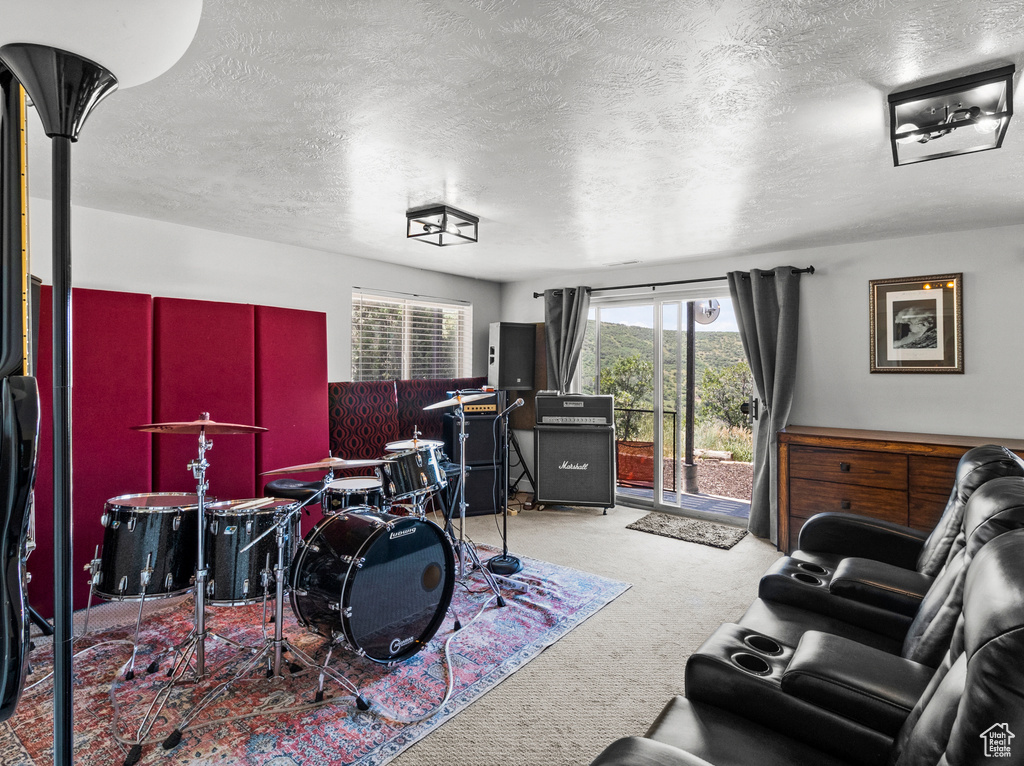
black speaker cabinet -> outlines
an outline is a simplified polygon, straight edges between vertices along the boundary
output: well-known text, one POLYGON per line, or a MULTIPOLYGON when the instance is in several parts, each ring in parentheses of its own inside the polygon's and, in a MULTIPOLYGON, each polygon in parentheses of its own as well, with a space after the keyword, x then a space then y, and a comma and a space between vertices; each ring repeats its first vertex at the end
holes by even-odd
MULTIPOLYGON (((501 493, 503 489, 507 492, 507 482, 502 481, 503 468, 501 464, 497 465, 467 465, 466 481, 467 481, 465 497, 467 505, 466 516, 502 513, 504 507, 501 493)), ((458 512, 457 497, 453 508, 458 512)))
POLYGON ((608 427, 574 426, 549 426, 537 425, 534 432, 535 499, 538 503, 609 507, 614 506, 615 479, 616 475, 614 429, 608 427))
MULTIPOLYGON (((466 415, 466 463, 473 465, 482 464, 503 463, 501 428, 501 424, 495 422, 495 412, 481 415, 466 415), (495 438, 499 448, 495 451, 495 438)), ((447 413, 444 418, 443 433, 444 451, 451 461, 456 464, 460 462, 460 433, 458 417, 447 413)))
POLYGON ((532 390, 534 386, 534 368, 536 325, 531 323, 498 322, 489 324, 488 377, 488 385, 500 390, 532 390))

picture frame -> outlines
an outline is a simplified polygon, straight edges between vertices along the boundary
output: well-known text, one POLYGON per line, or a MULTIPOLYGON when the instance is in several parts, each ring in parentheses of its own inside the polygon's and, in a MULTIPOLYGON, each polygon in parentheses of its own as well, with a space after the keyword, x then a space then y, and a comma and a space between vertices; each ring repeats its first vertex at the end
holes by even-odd
POLYGON ((869 281, 870 349, 870 373, 963 373, 962 286, 962 272, 937 275, 873 280, 869 281))

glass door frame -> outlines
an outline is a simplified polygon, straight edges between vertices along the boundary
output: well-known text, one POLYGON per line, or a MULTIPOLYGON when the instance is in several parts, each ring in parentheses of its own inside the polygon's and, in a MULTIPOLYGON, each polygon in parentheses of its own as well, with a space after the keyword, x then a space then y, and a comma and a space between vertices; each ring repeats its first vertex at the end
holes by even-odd
MULTIPOLYGON (((664 494, 664 344, 663 339, 665 306, 675 304, 679 332, 685 332, 686 303, 703 299, 728 297, 728 285, 723 281, 705 283, 683 290, 657 291, 611 297, 593 296, 590 307, 594 312, 595 340, 595 390, 600 394, 601 360, 601 309, 616 307, 651 307, 653 316, 653 352, 654 376, 653 407, 654 444, 653 497, 651 501, 619 493, 616 475, 615 501, 619 504, 679 513, 682 508, 683 488, 685 484, 682 441, 685 429, 686 405, 685 391, 682 397, 682 408, 678 413, 673 454, 674 469, 679 467, 675 490, 676 504, 665 503, 664 494)), ((582 364, 578 364, 573 383, 574 390, 581 391, 582 364)), ((677 381, 680 370, 685 374, 686 362, 682 353, 677 360, 677 381)), ((686 514, 714 519, 714 515, 688 509, 686 514)), ((686 345, 684 341, 683 350, 685 355, 686 345)))

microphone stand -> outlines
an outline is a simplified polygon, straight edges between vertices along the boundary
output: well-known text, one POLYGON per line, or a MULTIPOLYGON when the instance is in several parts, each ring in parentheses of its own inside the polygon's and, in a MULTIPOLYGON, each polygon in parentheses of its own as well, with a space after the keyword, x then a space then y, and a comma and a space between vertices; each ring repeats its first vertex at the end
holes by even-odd
POLYGON ((503 430, 502 438, 504 442, 503 461, 502 495, 503 499, 503 543, 502 554, 493 557, 486 562, 486 566, 492 573, 502 576, 508 576, 521 571, 523 567, 520 559, 508 553, 507 533, 508 507, 509 439, 510 430, 508 420, 510 412, 523 404, 523 400, 520 398, 497 417, 502 420, 503 430))

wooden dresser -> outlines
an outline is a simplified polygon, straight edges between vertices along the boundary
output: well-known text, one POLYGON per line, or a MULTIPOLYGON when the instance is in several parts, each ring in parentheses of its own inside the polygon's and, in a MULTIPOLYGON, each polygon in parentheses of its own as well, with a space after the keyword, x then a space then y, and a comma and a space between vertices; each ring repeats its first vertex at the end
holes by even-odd
POLYGON ((967 449, 984 444, 999 444, 1024 456, 1024 440, 797 426, 790 426, 779 432, 779 548, 787 553, 797 547, 799 531, 806 519, 821 511, 842 511, 883 519, 924 531, 932 529, 943 511, 953 485, 958 461, 967 449))

